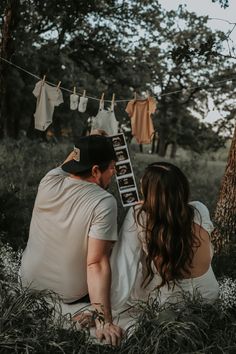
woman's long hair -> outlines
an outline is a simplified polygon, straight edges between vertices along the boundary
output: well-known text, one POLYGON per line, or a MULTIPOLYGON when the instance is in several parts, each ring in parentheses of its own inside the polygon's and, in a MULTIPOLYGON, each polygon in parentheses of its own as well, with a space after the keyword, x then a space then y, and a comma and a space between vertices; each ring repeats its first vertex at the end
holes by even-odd
POLYGON ((147 286, 154 277, 152 263, 153 261, 163 282, 157 287, 159 288, 167 284, 170 288, 170 280, 174 283, 190 274, 191 265, 194 253, 193 246, 199 246, 193 232, 193 226, 194 208, 188 204, 189 200, 189 184, 187 179, 178 167, 166 162, 157 162, 149 165, 145 170, 144 176, 142 178, 141 185, 144 201, 137 215, 137 223, 144 228, 147 251, 146 263, 147 269, 147 275, 142 284, 147 286), (142 222, 142 216, 144 210, 146 217, 145 223, 142 222))

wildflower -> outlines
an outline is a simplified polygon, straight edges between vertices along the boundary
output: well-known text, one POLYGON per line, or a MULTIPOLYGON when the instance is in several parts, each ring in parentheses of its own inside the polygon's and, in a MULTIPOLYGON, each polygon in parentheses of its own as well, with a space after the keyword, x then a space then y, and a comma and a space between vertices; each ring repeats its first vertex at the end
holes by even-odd
POLYGON ((236 280, 233 279, 229 277, 224 277, 220 280, 219 281, 219 287, 220 291, 219 295, 220 301, 221 299, 220 305, 222 309, 223 310, 227 310, 236 307, 236 280))

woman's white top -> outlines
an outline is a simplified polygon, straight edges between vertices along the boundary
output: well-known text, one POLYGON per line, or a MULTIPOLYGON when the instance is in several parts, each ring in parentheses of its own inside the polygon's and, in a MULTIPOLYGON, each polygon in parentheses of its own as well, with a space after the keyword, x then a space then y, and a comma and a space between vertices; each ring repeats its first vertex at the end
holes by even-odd
MULTIPOLYGON (((153 269, 155 272, 154 277, 146 288, 142 288, 141 285, 143 279, 142 274, 142 263, 145 252, 145 243, 140 240, 144 240, 144 233, 141 227, 135 221, 134 209, 130 208, 126 216, 120 232, 120 236, 113 249, 111 257, 112 280, 111 293, 112 310, 119 310, 124 304, 132 302, 134 300, 147 300, 148 297, 159 297, 160 304, 167 302, 175 302, 179 301, 183 291, 188 292, 192 295, 199 292, 203 299, 209 302, 213 302, 218 298, 219 288, 218 283, 210 265, 207 272, 200 277, 184 279, 180 281, 172 288, 168 289, 167 285, 163 286, 159 291, 154 288, 162 281, 154 265, 153 269)), ((190 203, 194 208, 194 222, 206 230, 210 235, 214 228, 210 218, 209 212, 206 206, 202 202, 195 201, 190 203)), ((211 251, 213 257, 213 248, 211 251)))

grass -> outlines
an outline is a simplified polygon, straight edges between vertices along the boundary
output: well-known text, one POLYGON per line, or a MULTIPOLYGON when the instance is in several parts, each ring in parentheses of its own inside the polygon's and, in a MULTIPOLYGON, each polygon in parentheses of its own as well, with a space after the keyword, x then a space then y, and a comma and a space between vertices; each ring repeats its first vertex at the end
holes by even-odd
POLYGON ((225 277, 221 284, 221 299, 214 305, 204 304, 197 292, 192 300, 187 293, 182 302, 175 304, 167 304, 161 307, 157 299, 137 303, 134 316, 136 323, 129 327, 120 346, 115 348, 105 345, 98 344, 91 340, 87 330, 78 330, 69 316, 62 316, 57 297, 52 293, 43 291, 35 292, 22 288, 17 282, 17 265, 20 257, 12 251, 9 246, 1 244, 0 249, 1 254, 0 263, 0 350, 1 354, 21 353, 95 353, 121 353, 132 354, 155 353, 159 354, 186 353, 235 353, 236 347, 236 281, 225 277), (8 267, 9 261, 14 267, 8 267), (7 260, 4 258, 7 253, 7 260))
MULTIPOLYGON (((236 248, 234 244, 230 245, 230 257, 227 251, 214 258, 213 267, 220 282, 221 292, 219 302, 214 305, 204 305, 198 296, 192 300, 186 295, 183 303, 160 308, 158 301, 138 302, 137 307, 137 321, 129 330, 120 347, 102 346, 91 341, 86 330, 78 330, 68 316, 62 316, 55 294, 25 290, 17 281, 17 274, 21 252, 27 241, 30 219, 39 181, 47 171, 61 163, 72 148, 72 144, 65 141, 58 144, 23 140, 17 141, 7 140, 0 144, 0 167, 1 171, 0 192, 1 203, 0 210, 0 353, 125 353, 129 354, 148 353, 167 354, 176 353, 236 353, 236 273, 235 269, 236 255, 236 248), (47 301, 50 297, 54 301, 47 301)), ((220 152, 221 159, 217 159, 212 156, 210 161, 203 156, 193 155, 180 151, 175 160, 167 159, 180 167, 189 178, 192 192, 192 199, 204 202, 209 208, 212 216, 216 203, 221 179, 224 173, 226 152, 220 152)), ((132 145, 130 151, 136 178, 138 183, 145 166, 149 163, 161 159, 155 155, 137 153, 132 145)), ((117 197, 119 214, 118 221, 120 226, 127 209, 122 208, 115 182, 111 187, 111 192, 117 197)))

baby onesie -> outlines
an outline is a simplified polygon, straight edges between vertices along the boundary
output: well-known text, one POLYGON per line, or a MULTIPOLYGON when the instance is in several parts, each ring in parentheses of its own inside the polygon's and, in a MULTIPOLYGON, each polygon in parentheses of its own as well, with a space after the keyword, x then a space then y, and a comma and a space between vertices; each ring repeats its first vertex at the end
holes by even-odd
POLYGON ((35 129, 42 130, 40 131, 45 131, 52 122, 52 119, 54 111, 54 107, 59 105, 64 102, 61 90, 59 88, 51 86, 41 80, 41 81, 37 82, 33 91, 34 96, 37 98, 36 109, 34 114, 35 122, 35 129))
POLYGON ((91 130, 100 129, 104 130, 108 135, 114 135, 118 133, 118 121, 117 121, 115 116, 113 107, 111 107, 109 111, 103 108, 105 103, 101 102, 100 105, 99 110, 96 116, 93 120, 91 130))
POLYGON ((76 110, 78 107, 79 96, 75 94, 71 94, 70 97, 70 109, 72 110, 76 110))
POLYGON ((156 108, 156 100, 151 97, 146 98, 148 99, 140 100, 131 100, 127 105, 126 110, 131 120, 132 135, 136 137, 137 143, 142 144, 147 144, 151 143, 154 133, 154 129, 152 120, 151 115, 155 112, 156 108))

